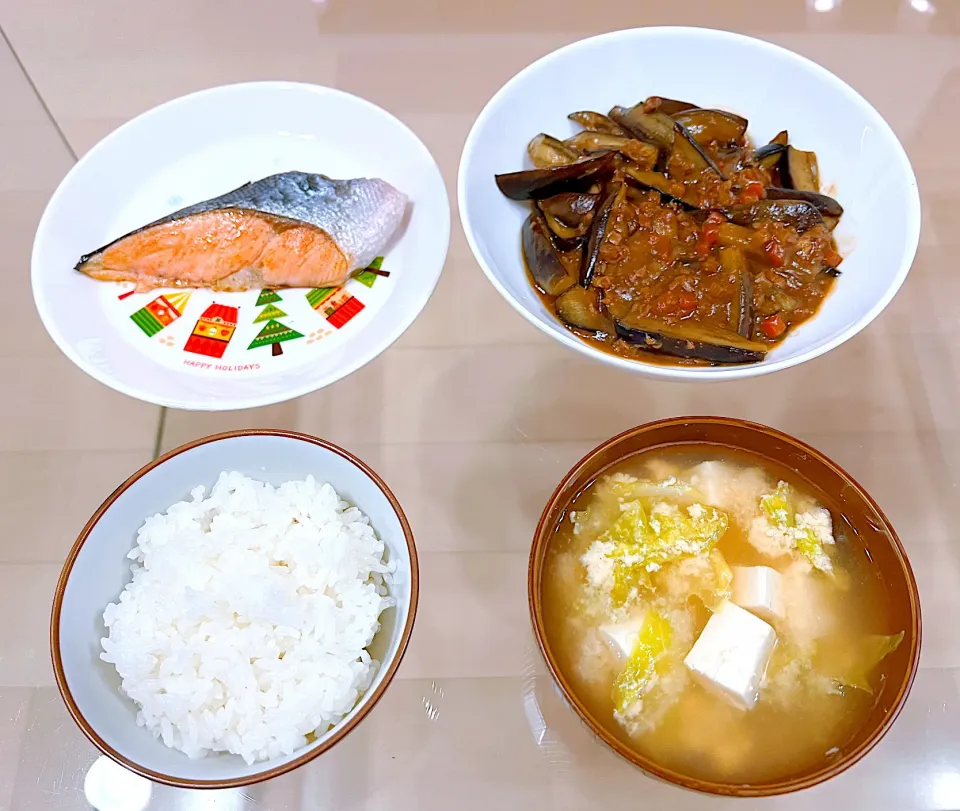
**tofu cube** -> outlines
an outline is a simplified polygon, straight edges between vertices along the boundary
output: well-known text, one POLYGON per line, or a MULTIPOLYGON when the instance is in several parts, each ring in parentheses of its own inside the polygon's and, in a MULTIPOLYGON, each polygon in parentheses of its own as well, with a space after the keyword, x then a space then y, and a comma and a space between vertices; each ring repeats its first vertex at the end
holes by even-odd
POLYGON ((781 576, 777 571, 769 567, 762 566, 740 567, 731 567, 733 577, 732 584, 732 602, 771 624, 784 618, 784 603, 781 576))
POLYGON ((645 617, 645 611, 621 623, 604 625, 600 627, 600 631, 623 658, 629 658, 635 650, 645 617))
POLYGON ((712 616, 684 661, 686 666, 700 683, 739 709, 751 710, 756 703, 758 689, 777 640, 776 632, 770 625, 732 602, 725 601, 712 616))

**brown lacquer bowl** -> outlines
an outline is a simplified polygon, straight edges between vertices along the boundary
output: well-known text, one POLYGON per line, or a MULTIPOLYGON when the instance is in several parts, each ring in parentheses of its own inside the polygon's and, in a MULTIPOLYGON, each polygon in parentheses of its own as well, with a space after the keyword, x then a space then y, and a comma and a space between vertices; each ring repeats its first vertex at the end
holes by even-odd
POLYGON ((70 714, 87 737, 100 751, 125 767, 153 781, 184 788, 233 788, 276 777, 304 764, 335 746, 363 720, 384 694, 400 664, 411 635, 418 602, 419 580, 417 555, 412 532, 399 503, 385 482, 362 461, 332 443, 300 433, 266 429, 229 432, 200 439, 166 453, 131 476, 103 503, 86 524, 68 556, 56 588, 51 621, 51 652, 57 685, 70 714), (386 548, 385 557, 396 565, 390 592, 397 604, 380 615, 381 626, 368 650, 381 664, 371 684, 344 718, 293 754, 248 765, 238 754, 211 754, 193 761, 180 751, 168 748, 137 722, 137 705, 120 691, 120 679, 114 666, 100 660, 104 606, 115 601, 131 578, 129 552, 145 519, 186 498, 200 484, 210 489, 222 471, 234 471, 276 485, 313 475, 319 482, 329 482, 342 498, 363 511, 386 548))
POLYGON ((531 615, 537 640, 548 667, 569 705, 601 740, 619 754, 651 775, 690 789, 715 794, 756 797, 782 794, 814 786, 846 770, 869 752, 888 731, 902 709, 917 672, 921 639, 920 601, 914 575, 895 530, 874 501, 850 475, 821 453, 792 437, 768 427, 735 419, 712 417, 683 417, 659 421, 636 427, 605 442, 579 461, 562 480, 544 509, 534 537, 529 564, 528 592, 531 615), (601 474, 624 458, 652 449, 704 444, 747 452, 794 470, 823 496, 824 503, 846 520, 850 542, 863 544, 883 580, 894 624, 906 633, 898 649, 883 661, 885 682, 860 729, 832 755, 786 778, 748 784, 705 780, 667 768, 629 745, 589 711, 561 668, 544 623, 541 582, 546 552, 572 501, 601 474))

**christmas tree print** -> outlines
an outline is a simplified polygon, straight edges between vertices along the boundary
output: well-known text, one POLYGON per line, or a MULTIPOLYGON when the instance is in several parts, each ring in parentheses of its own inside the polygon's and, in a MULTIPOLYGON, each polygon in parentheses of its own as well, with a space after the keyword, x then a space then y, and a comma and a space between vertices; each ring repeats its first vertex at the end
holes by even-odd
POLYGON ((192 293, 167 293, 159 296, 130 316, 133 321, 148 337, 152 337, 158 333, 181 316, 192 293))
POLYGON ((259 307, 266 305, 262 311, 258 314, 253 323, 260 323, 274 319, 285 317, 287 314, 278 307, 274 306, 275 302, 278 302, 282 300, 278 292, 274 290, 265 289, 260 292, 255 306, 259 307))
POLYGON ((277 291, 269 289, 265 289, 260 292, 256 305, 257 307, 277 302, 281 300, 281 298, 277 291))
POLYGON ((249 350, 272 345, 272 356, 278 356, 282 354, 281 342, 305 337, 302 334, 290 328, 275 320, 269 320, 247 349, 249 350))
POLYGON ((380 270, 382 266, 383 256, 375 258, 368 267, 370 268, 362 271, 355 276, 357 281, 371 289, 380 275, 371 271, 376 270, 380 270))
POLYGON ((255 319, 253 323, 260 323, 264 321, 285 317, 288 314, 272 304, 268 304, 255 319))

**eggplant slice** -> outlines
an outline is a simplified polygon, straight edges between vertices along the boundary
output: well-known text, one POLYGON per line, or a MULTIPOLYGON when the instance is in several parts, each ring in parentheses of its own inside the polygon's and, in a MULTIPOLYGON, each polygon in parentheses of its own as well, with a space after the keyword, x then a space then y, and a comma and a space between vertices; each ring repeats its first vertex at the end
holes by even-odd
POLYGON ((627 181, 646 190, 654 190, 659 192, 664 200, 675 203, 690 211, 698 210, 698 206, 680 197, 674 195, 672 191, 671 180, 661 173, 649 171, 643 171, 628 165, 623 168, 627 181))
POLYGON ((647 98, 643 103, 643 109, 649 109, 660 112, 672 117, 679 113, 691 110, 701 109, 695 105, 687 102, 656 96, 652 96, 647 98))
POLYGON ((586 288, 575 285, 558 297, 555 303, 557 314, 562 321, 569 326, 594 333, 612 334, 614 328, 613 321, 603 313, 600 307, 599 291, 594 288, 586 288))
POLYGON ((738 364, 763 361, 768 348, 765 344, 746 340, 736 333, 708 329, 692 324, 671 325, 651 319, 629 319, 615 322, 616 335, 625 341, 646 350, 678 357, 704 360, 714 364, 738 364))
POLYGON ((771 170, 778 166, 787 147, 778 143, 771 143, 760 147, 755 150, 752 155, 752 161, 767 170, 771 170))
POLYGON ((724 111, 698 108, 681 112, 672 116, 675 121, 682 124, 692 137, 700 144, 707 144, 713 141, 724 144, 741 143, 745 135, 748 125, 747 119, 724 111))
POLYGON ((753 333, 753 288, 749 265, 743 250, 737 247, 724 247, 719 250, 719 259, 723 270, 727 272, 734 281, 735 289, 735 298, 731 306, 730 325, 742 338, 749 339, 753 333))
POLYGON ((579 161, 575 163, 551 168, 527 170, 496 175, 495 180, 502 193, 510 199, 520 201, 550 197, 561 192, 589 186, 589 182, 595 177, 612 173, 616 166, 617 158, 616 153, 608 152, 594 158, 579 161))
POLYGON ((542 214, 550 231, 562 240, 573 240, 585 235, 592 220, 593 213, 600 200, 600 195, 584 193, 566 192, 536 202, 537 206, 542 214))
POLYGON ((739 309, 737 321, 737 333, 745 339, 749 340, 753 334, 753 281, 748 269, 739 275, 737 289, 738 299, 737 303, 739 309))
POLYGON ((618 151, 629 142, 637 140, 628 135, 623 136, 588 130, 584 130, 565 140, 562 144, 581 152, 618 151))
POLYGON ((709 155, 686 128, 681 122, 675 120, 674 125, 682 139, 691 149, 688 154, 693 155, 694 153, 699 157, 694 159, 694 165, 698 166, 702 169, 709 168, 721 177, 722 180, 727 180, 726 176, 709 155))
POLYGON ((788 145, 780 165, 781 178, 784 186, 791 189, 809 192, 819 192, 820 186, 818 163, 816 153, 802 151, 788 145))
POLYGON ((609 226, 609 221, 616 206, 624 198, 626 189, 625 184, 621 182, 611 189, 597 211, 593 219, 581 259, 579 283, 582 287, 589 287, 599 262, 599 254, 609 226))
POLYGON ((535 210, 525 221, 522 231, 522 245, 524 260, 537 286, 546 294, 557 296, 577 283, 575 278, 568 273, 549 236, 543 219, 535 210))
POLYGON ((822 193, 777 187, 766 187, 766 198, 772 200, 795 200, 807 202, 814 206, 822 215, 837 218, 841 217, 843 213, 843 208, 835 199, 822 193))
POLYGON ((754 203, 734 205, 722 211, 729 221, 742 226, 752 225, 757 222, 774 221, 794 227, 800 234, 818 225, 824 225, 823 218, 815 206, 808 202, 799 200, 762 200, 754 203))
POLYGON ((627 109, 618 106, 611 109, 610 116, 615 122, 639 139, 665 149, 672 148, 675 136, 673 119, 661 112, 647 113, 643 112, 643 104, 627 109))
POLYGON ((528 143, 527 151, 536 168, 541 169, 572 164, 582 157, 581 151, 545 133, 540 133, 528 143))
POLYGON ((652 168, 656 162, 659 154, 659 149, 653 145, 628 136, 617 136, 599 132, 585 130, 563 142, 566 145, 582 153, 588 153, 604 151, 613 151, 618 152, 644 168, 652 168))
POLYGON ((629 133, 610 118, 598 112, 590 111, 580 111, 569 114, 568 118, 581 125, 585 130, 623 137, 629 137, 629 133))

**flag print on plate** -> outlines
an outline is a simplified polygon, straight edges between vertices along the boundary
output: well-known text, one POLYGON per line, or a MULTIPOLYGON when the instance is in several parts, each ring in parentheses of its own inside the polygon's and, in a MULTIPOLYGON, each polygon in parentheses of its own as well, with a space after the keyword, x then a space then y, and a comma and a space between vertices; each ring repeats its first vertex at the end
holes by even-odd
POLYGON ((216 358, 222 358, 237 326, 239 308, 225 305, 214 302, 202 313, 184 347, 184 351, 216 358))
POLYGON ((337 329, 341 328, 363 309, 364 305, 354 296, 347 292, 345 288, 339 287, 335 288, 316 288, 308 292, 306 297, 311 306, 325 317, 329 323, 337 329))
POLYGON ((356 274, 342 287, 307 289, 254 290, 236 293, 186 289, 142 293, 113 291, 111 306, 129 326, 126 331, 128 337, 154 360, 165 365, 176 365, 195 374, 246 374, 269 373, 318 358, 347 341, 370 319, 356 316, 377 311, 390 294, 391 286, 382 284, 381 279, 391 275, 382 269, 382 257, 378 257, 368 268, 356 274))
POLYGON ((169 293, 158 296, 148 304, 134 312, 129 318, 150 338, 168 326, 181 316, 191 296, 191 292, 181 292, 179 293, 169 293))

